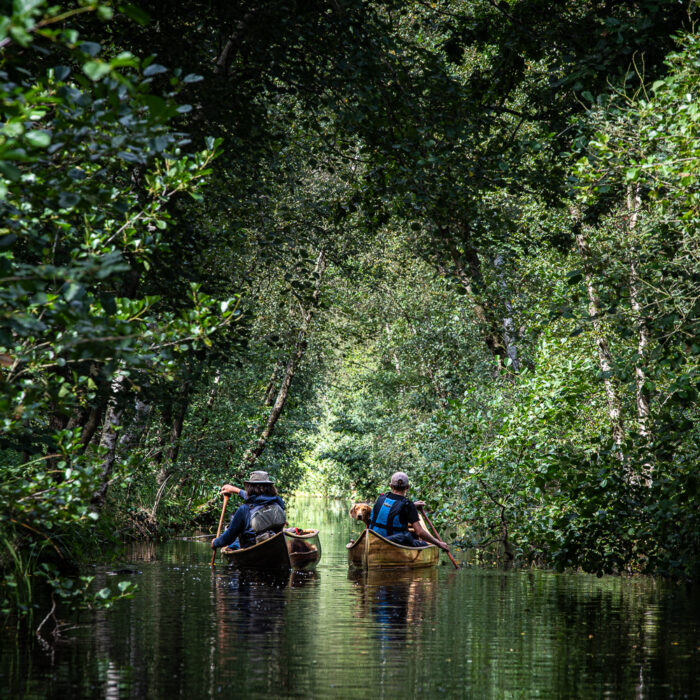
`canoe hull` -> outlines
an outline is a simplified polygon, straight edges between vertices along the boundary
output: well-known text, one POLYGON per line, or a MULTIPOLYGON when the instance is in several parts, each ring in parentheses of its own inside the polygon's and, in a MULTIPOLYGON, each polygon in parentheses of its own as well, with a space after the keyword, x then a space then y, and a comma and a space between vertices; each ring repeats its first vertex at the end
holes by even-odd
POLYGON ((321 557, 321 547, 318 535, 318 530, 309 529, 305 530, 291 528, 284 531, 292 568, 297 569, 311 569, 317 564, 321 557))
POLYGON ((348 557, 349 564, 358 568, 373 568, 400 567, 417 569, 437 566, 439 559, 439 549, 434 545, 422 548, 407 547, 390 542, 373 531, 366 529, 355 542, 347 545, 348 557))
POLYGON ((320 559, 321 553, 317 530, 303 530, 300 535, 290 531, 283 531, 265 540, 245 549, 223 549, 222 553, 227 562, 239 567, 262 569, 306 569, 313 568, 320 559))
POLYGON ((270 569, 291 569, 291 564, 284 533, 280 532, 272 537, 247 548, 234 550, 230 549, 223 549, 222 554, 228 562, 236 566, 253 568, 270 569))

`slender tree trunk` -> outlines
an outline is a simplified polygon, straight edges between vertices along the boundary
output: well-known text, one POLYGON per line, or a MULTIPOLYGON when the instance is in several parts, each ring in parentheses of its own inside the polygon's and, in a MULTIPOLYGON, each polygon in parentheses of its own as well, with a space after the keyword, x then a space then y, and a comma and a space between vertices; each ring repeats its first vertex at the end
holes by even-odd
MULTIPOLYGON (((649 423, 650 411, 650 404, 649 393, 646 387, 646 375, 645 370, 650 334, 643 312, 641 297, 641 282, 638 271, 638 248, 635 241, 636 229, 641 203, 641 198, 638 184, 634 189, 630 186, 627 191, 628 226, 631 240, 629 270, 630 305, 635 318, 635 322, 637 333, 637 356, 635 366, 635 392, 637 415, 637 425, 640 436, 647 442, 652 439, 649 423)), ((651 486, 652 480, 652 465, 647 460, 642 467, 641 479, 645 485, 651 486)))
POLYGON ((322 251, 318 257, 314 272, 316 283, 308 308, 303 310, 301 327, 298 332, 295 348, 286 366, 285 373, 265 426, 254 445, 246 451, 242 458, 239 468, 240 472, 251 469, 265 448, 285 405, 294 375, 305 354, 309 329, 314 315, 318 307, 321 283, 325 266, 325 258, 322 251))
MULTIPOLYGON (((391 349, 391 355, 397 376, 401 376, 401 368, 400 361, 398 355, 395 350, 391 349)), ((385 323, 384 327, 390 346, 392 343, 392 339, 391 330, 389 324, 385 323)))
POLYGON ((134 401, 134 417, 128 428, 124 430, 119 440, 119 444, 120 450, 127 451, 132 449, 139 444, 145 431, 151 408, 150 404, 145 403, 139 396, 135 396, 134 401))
POLYGON ((123 409, 119 407, 119 397, 124 388, 125 376, 119 369, 113 378, 110 389, 110 396, 108 402, 100 444, 106 450, 101 469, 100 485, 93 494, 92 503, 98 510, 102 508, 116 459, 117 433, 122 417, 123 409))
POLYGON ((285 365, 281 359, 277 359, 269 382, 266 388, 264 401, 264 405, 269 407, 274 404, 276 393, 276 384, 279 373, 285 365))
POLYGON ((104 409, 104 399, 98 400, 96 404, 92 406, 87 415, 86 420, 81 433, 81 454, 84 453, 91 442, 101 422, 104 409))
MULTIPOLYGON (((421 359, 419 365, 421 374, 429 379, 434 390, 440 402, 443 406, 447 406, 447 393, 438 382, 432 367, 425 360, 421 359)), ((408 325, 414 337, 418 337, 418 330, 411 324, 408 325)))
MULTIPOLYGON (((638 335, 637 358, 635 370, 637 418, 640 435, 646 438, 650 438, 649 423, 650 406, 648 393, 645 388, 646 377, 644 368, 650 336, 649 330, 644 317, 641 302, 641 281, 639 277, 637 266, 638 262, 637 247, 634 243, 631 247, 630 264, 630 301, 634 316, 638 335)), ((627 201, 629 228, 633 241, 641 203, 638 185, 634 190, 630 186, 627 193, 627 201)))
POLYGON ((513 319, 513 309, 507 284, 502 270, 503 264, 503 257, 499 254, 494 259, 494 267, 496 268, 499 281, 503 294, 504 294, 506 315, 503 319, 503 338, 507 356, 511 361, 511 368, 513 372, 518 373, 520 368, 516 338, 516 334, 515 325, 513 319))
POLYGON ((165 460, 161 464, 157 477, 157 482, 159 486, 170 477, 178 456, 181 436, 184 424, 184 420, 189 407, 191 382, 186 381, 183 385, 178 402, 177 410, 172 419, 168 445, 164 452, 165 460))
POLYGON ((600 320, 600 305, 591 270, 591 256, 582 224, 575 215, 576 227, 575 235, 578 251, 583 264, 588 300, 588 311, 592 322, 597 349, 599 366, 601 371, 608 405, 608 412, 611 423, 613 438, 616 444, 621 447, 624 440, 624 427, 621 410, 621 403, 613 376, 613 361, 608 342, 600 320))
POLYGON ((497 360, 500 367, 508 356, 507 349, 502 337, 498 329, 499 325, 479 300, 474 285, 480 286, 482 278, 478 254, 468 244, 464 242, 465 254, 461 255, 452 241, 446 236, 446 242, 452 261, 456 278, 467 294, 471 308, 482 329, 484 340, 490 352, 497 360))

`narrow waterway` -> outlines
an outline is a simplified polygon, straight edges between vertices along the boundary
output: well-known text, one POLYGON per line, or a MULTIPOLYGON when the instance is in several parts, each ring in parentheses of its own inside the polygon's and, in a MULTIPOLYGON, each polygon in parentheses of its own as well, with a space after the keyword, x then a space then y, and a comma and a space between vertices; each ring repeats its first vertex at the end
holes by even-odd
MULTIPOLYGON (((348 571, 344 544, 362 527, 348 519, 346 503, 313 499, 294 499, 288 506, 289 521, 298 526, 320 526, 323 557, 316 571, 275 576, 236 571, 219 563, 212 573, 208 545, 188 540, 131 548, 123 564, 142 572, 128 578, 139 584, 137 596, 95 616, 84 615, 52 652, 17 643, 6 631, 0 638, 0 696, 16 698, 236 698, 410 698, 415 696, 473 698, 691 698, 700 693, 700 601, 694 590, 648 579, 596 578, 588 575, 472 568, 455 571, 449 566, 416 573, 387 572, 357 573, 348 571)), ((121 577, 109 575, 113 565, 96 567, 98 585, 114 585, 121 577)))

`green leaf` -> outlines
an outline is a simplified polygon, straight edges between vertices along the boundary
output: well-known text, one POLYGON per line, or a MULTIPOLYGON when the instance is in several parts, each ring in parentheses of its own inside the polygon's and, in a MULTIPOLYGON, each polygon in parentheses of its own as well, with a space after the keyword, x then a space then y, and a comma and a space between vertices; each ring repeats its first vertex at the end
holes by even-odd
POLYGON ((33 130, 25 133, 24 138, 28 144, 36 148, 45 148, 51 143, 51 136, 49 132, 42 130, 33 130))
POLYGON ((103 588, 96 594, 98 598, 105 600, 110 597, 111 593, 110 589, 105 587, 106 588, 103 588))
POLYGON ((77 205, 81 198, 77 194, 70 192, 61 192, 59 196, 59 204, 61 208, 70 209, 77 205))
POLYGON ((129 4, 119 7, 120 11, 128 17, 135 21, 143 26, 147 25, 150 21, 150 15, 135 5, 129 4))
POLYGON ((98 81, 111 71, 111 64, 102 61, 96 60, 86 62, 83 66, 83 71, 87 77, 94 81, 98 81))
POLYGON ((157 63, 153 63, 147 66, 143 72, 143 76, 148 77, 166 72, 168 70, 163 66, 157 63))
POLYGON ((20 179, 21 173, 19 169, 10 163, 4 161, 0 161, 0 172, 9 180, 15 182, 20 179))

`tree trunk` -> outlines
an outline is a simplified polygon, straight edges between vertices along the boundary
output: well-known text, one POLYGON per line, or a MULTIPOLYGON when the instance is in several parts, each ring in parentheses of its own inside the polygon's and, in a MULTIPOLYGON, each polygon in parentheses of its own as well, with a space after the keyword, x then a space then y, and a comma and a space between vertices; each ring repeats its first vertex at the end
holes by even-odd
POLYGON ((475 250, 467 242, 463 243, 464 255, 460 255, 453 241, 447 238, 446 242, 454 268, 454 273, 458 281, 467 294, 471 308, 481 327, 485 343, 493 356, 497 359, 500 367, 508 356, 507 349, 498 329, 499 324, 479 300, 474 285, 481 286, 482 278, 479 258, 475 250))
POLYGON ((269 382, 266 388, 264 401, 264 405, 269 407, 273 405, 276 393, 276 382, 280 371, 284 366, 282 359, 277 359, 269 382))
POLYGON ((578 251, 583 264, 588 300, 588 312, 592 321, 597 349, 599 366, 602 375, 608 406, 608 411, 614 440, 617 446, 621 447, 624 440, 624 427, 621 410, 621 404, 616 385, 613 378, 613 361, 608 342, 605 336, 600 319, 600 305, 591 270, 591 256, 580 219, 575 216, 575 235, 578 251))
POLYGON ((318 307, 322 277, 325 266, 325 258, 322 251, 318 257, 314 271, 316 279, 315 288, 308 309, 303 311, 301 327, 298 332, 297 339, 294 351, 287 363, 285 373, 280 387, 264 428, 254 445, 245 452, 239 466, 239 471, 244 472, 251 469, 265 448, 285 405, 290 387, 295 373, 304 356, 307 345, 307 337, 312 319, 318 307))
POLYGON ((191 383, 187 380, 183 385, 178 402, 179 404, 172 420, 168 445, 165 450, 165 461, 161 465, 160 469, 157 476, 157 485, 162 485, 169 477, 177 460, 180 444, 180 439, 184 425, 184 421, 189 405, 191 383))
POLYGON ((502 268, 503 264, 503 257, 499 254, 494 259, 494 263, 501 288, 504 294, 506 315, 503 319, 503 337, 507 356, 511 361, 511 368, 515 374, 519 372, 520 366, 516 341, 516 335, 515 324, 513 320, 513 308, 502 268))
POLYGON ((100 485, 93 494, 91 502, 98 510, 103 506, 110 479, 112 474, 116 457, 117 433, 122 417, 123 409, 119 407, 119 396, 123 390, 125 382, 125 376, 119 369, 113 378, 110 389, 110 397, 108 401, 100 444, 106 451, 101 470, 100 485))
MULTIPOLYGON (((638 340, 637 347, 637 356, 635 364, 635 386, 638 432, 645 441, 649 441, 652 437, 649 426, 650 406, 649 394, 646 388, 646 376, 645 369, 647 353, 650 337, 650 332, 643 314, 641 299, 641 281, 639 277, 637 266, 638 262, 638 248, 635 242, 635 231, 641 204, 641 197, 638 184, 634 189, 630 186, 627 191, 628 226, 632 244, 630 248, 629 275, 630 303, 635 319, 638 340)), ((652 476, 652 465, 647 461, 642 468, 641 478, 645 485, 651 486, 652 476)))
POLYGON ((128 428, 123 433, 119 441, 120 450, 127 451, 134 448, 138 445, 145 430, 151 409, 150 405, 141 400, 139 396, 135 396, 134 401, 134 417, 128 428))

